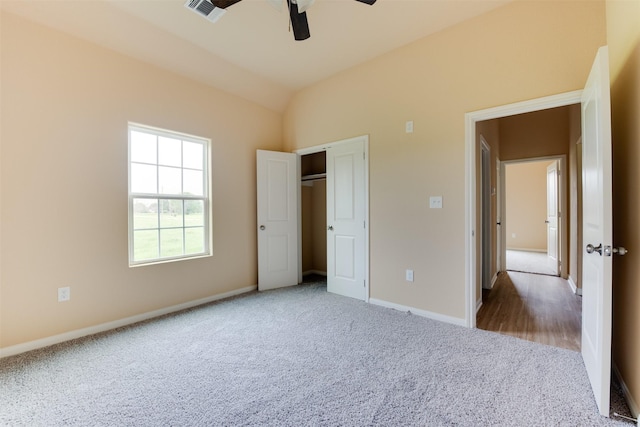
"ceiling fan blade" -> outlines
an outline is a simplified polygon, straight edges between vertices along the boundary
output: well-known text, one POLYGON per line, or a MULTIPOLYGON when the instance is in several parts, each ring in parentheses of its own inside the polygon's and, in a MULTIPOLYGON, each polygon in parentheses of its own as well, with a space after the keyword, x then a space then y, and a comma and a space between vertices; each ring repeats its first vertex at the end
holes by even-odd
POLYGON ((289 6, 290 18, 295 40, 303 40, 308 39, 310 35, 306 12, 299 13, 297 4, 291 2, 291 0, 287 0, 289 6))
POLYGON ((233 5, 242 0, 211 0, 211 3, 215 6, 222 9, 226 9, 228 7, 233 5))
POLYGON ((373 5, 376 1, 377 0, 355 0, 369 5, 373 5))

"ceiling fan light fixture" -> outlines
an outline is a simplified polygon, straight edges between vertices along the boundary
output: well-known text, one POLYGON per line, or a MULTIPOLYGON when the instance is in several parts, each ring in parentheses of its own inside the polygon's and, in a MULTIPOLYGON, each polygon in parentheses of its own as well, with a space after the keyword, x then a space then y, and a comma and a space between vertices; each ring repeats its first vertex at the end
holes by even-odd
POLYGON ((306 12, 306 10, 316 1, 314 0, 292 0, 292 3, 297 4, 298 8, 298 12, 301 13, 306 12))

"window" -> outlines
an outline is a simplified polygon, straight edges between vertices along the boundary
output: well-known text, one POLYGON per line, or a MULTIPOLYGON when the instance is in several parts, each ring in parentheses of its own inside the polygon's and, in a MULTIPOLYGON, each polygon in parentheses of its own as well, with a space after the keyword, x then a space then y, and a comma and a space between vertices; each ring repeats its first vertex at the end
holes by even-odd
POLYGON ((209 147, 209 140, 168 131, 129 123, 129 266, 204 256, 210 255, 210 202, 208 185, 209 147))

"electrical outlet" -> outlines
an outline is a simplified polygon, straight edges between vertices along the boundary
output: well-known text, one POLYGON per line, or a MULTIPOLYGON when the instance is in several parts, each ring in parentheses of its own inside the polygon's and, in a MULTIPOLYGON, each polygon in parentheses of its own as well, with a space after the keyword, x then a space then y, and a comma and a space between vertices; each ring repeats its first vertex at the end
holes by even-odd
POLYGON ((406 281, 411 282, 415 281, 414 280, 414 271, 409 269, 407 269, 406 272, 406 281))
POLYGON ((58 288, 58 302, 62 302, 69 301, 70 299, 70 287, 60 287, 62 288, 58 288))

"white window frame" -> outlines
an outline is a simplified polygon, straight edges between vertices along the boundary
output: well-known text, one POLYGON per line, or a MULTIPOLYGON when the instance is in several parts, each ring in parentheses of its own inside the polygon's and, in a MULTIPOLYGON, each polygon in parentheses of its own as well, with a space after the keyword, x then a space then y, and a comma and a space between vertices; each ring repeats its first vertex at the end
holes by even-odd
MULTIPOLYGON (((131 122, 128 122, 128 232, 129 266, 133 267, 178 261, 211 256, 212 237, 211 232, 211 192, 210 188, 211 152, 211 140, 206 138, 131 122), (181 194, 160 194, 160 192, 152 193, 139 193, 131 191, 131 164, 140 162, 132 162, 131 153, 131 131, 137 131, 199 144, 203 145, 203 196, 197 196, 181 194), (157 199, 159 203, 162 200, 178 200, 187 201, 192 200, 203 201, 204 245, 204 251, 199 253, 178 255, 180 256, 161 257, 160 249, 157 258, 147 259, 138 261, 134 260, 134 199, 157 199)), ((160 233, 161 226, 159 218, 157 226, 158 233, 160 233)), ((183 223, 182 230, 190 228, 183 223)), ((161 245, 159 236, 158 241, 158 249, 161 245)), ((160 165, 156 157, 156 166, 160 165)), ((181 165, 180 170, 186 169, 181 165)))

